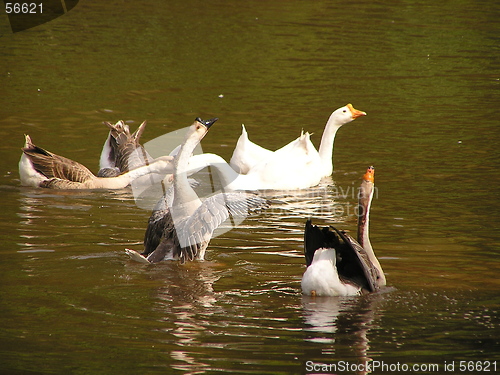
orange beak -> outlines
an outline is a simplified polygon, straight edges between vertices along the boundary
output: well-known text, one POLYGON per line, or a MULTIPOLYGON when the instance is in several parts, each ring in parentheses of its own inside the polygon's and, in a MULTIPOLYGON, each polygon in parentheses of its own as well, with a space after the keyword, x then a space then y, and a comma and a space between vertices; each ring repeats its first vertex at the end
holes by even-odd
POLYGON ((351 105, 353 104, 347 104, 347 106, 350 111, 352 115, 353 120, 361 116, 365 116, 367 115, 366 112, 360 111, 356 109, 351 105))
POLYGON ((370 166, 367 170, 363 177, 363 180, 368 181, 374 183, 374 167, 372 166, 370 166))

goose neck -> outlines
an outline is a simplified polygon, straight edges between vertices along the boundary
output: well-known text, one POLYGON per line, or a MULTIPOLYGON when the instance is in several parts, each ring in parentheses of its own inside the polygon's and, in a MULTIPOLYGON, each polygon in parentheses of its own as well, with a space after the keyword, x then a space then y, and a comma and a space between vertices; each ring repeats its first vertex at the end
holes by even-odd
POLYGON ((156 160, 152 163, 129 171, 118 176, 109 178, 101 178, 97 177, 93 180, 89 182, 97 188, 106 188, 115 189, 124 188, 137 178, 150 174, 162 174, 173 173, 173 168, 171 160, 171 157, 163 157, 156 160))
POLYGON ((319 150, 319 154, 323 165, 325 170, 325 175, 331 175, 333 168, 332 160, 333 154, 333 147, 336 134, 338 129, 343 125, 337 121, 336 117, 333 113, 327 122, 322 136, 320 145, 319 150))
POLYGON ((358 228, 357 237, 358 243, 366 250, 368 247, 373 252, 369 238, 369 217, 372 199, 373 199, 373 184, 366 181, 362 182, 359 192, 358 209, 358 228))
POLYGON ((230 188, 236 179, 238 179, 240 176, 223 158, 218 155, 209 153, 197 155, 192 156, 189 160, 189 171, 197 171, 209 166, 214 167, 221 181, 222 186, 225 187, 230 188))
POLYGON ((174 159, 174 184, 173 182, 174 194, 173 209, 178 211, 178 217, 185 216, 189 216, 197 209, 200 204, 200 200, 196 193, 191 187, 188 181, 188 167, 191 154, 196 146, 200 142, 189 137, 182 146, 179 152, 174 159))
POLYGON ((362 246, 371 262, 378 272, 378 278, 377 282, 380 287, 386 284, 386 279, 380 264, 375 254, 369 238, 369 218, 371 205, 374 193, 374 187, 373 182, 363 181, 359 192, 358 211, 358 228, 357 237, 358 243, 362 246))

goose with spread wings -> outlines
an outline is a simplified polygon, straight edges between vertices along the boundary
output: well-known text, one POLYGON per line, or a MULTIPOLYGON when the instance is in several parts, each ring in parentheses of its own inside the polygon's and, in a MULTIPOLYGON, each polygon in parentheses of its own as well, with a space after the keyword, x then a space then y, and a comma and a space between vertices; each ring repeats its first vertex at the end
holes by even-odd
POLYGON ((144 250, 142 254, 130 249, 125 249, 132 259, 145 263, 154 263, 164 260, 172 259, 182 261, 203 260, 205 253, 214 231, 230 216, 244 216, 251 212, 256 212, 268 206, 268 201, 254 194, 243 192, 224 192, 213 195, 202 201, 190 185, 187 178, 190 156, 194 149, 218 118, 205 121, 198 117, 188 130, 184 142, 174 160, 174 168, 173 185, 161 199, 153 211, 149 221, 144 240, 144 250))

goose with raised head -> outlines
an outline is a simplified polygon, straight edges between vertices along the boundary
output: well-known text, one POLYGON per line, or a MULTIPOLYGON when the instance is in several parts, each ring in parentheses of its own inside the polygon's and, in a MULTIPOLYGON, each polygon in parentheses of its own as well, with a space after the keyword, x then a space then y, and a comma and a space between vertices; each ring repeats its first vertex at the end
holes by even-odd
POLYGON ((109 129, 109 133, 102 150, 100 158, 100 168, 97 177, 112 177, 117 176, 122 173, 137 168, 155 161, 140 143, 140 138, 146 126, 146 120, 137 128, 135 132, 131 134, 129 126, 121 120, 114 124, 105 121, 104 123, 109 129))
POLYGON ((247 131, 243 128, 242 134, 239 138, 231 159, 229 164, 237 171, 241 171, 241 173, 247 173, 254 168, 267 163, 271 158, 275 169, 283 169, 290 173, 313 180, 317 180, 323 177, 331 175, 333 170, 333 147, 336 133, 341 126, 350 122, 361 116, 366 116, 365 112, 356 109, 350 103, 336 110, 331 114, 327 122, 321 139, 321 143, 318 152, 309 138, 310 134, 306 133, 308 136, 306 142, 308 146, 299 148, 293 146, 303 135, 280 149, 274 151, 279 154, 278 158, 271 155, 272 151, 263 148, 249 141, 247 131), (301 165, 307 165, 307 169, 299 173, 295 173, 296 169, 291 164, 290 159, 301 165))
POLYGON ((173 157, 169 156, 165 156, 157 159, 149 165, 137 168, 115 177, 97 177, 85 166, 75 161, 55 154, 35 145, 32 141, 29 135, 25 135, 25 145, 22 149, 23 153, 19 163, 19 169, 21 184, 25 186, 39 187, 55 189, 118 189, 125 188, 134 180, 145 175, 154 174, 164 175, 173 172, 173 157))
POLYGON ((306 223, 304 238, 304 251, 307 268, 303 275, 301 285, 303 294, 314 296, 341 296, 356 295, 376 291, 386 284, 385 276, 368 238, 369 214, 374 192, 374 167, 369 167, 363 178, 359 192, 358 210, 359 208, 357 241, 344 231, 338 230, 332 226, 321 228, 312 224, 310 219, 306 223))
POLYGON ((238 192, 228 192, 215 194, 201 201, 190 185, 187 178, 191 153, 197 145, 206 134, 217 118, 205 121, 198 117, 188 130, 184 142, 175 158, 173 184, 170 191, 162 198, 151 215, 145 235, 144 244, 144 250, 142 254, 130 249, 125 249, 132 259, 145 263, 155 263, 163 260, 174 259, 183 262, 196 259, 203 260, 206 249, 215 229, 229 217, 241 215, 267 207, 268 201, 253 194, 238 192))

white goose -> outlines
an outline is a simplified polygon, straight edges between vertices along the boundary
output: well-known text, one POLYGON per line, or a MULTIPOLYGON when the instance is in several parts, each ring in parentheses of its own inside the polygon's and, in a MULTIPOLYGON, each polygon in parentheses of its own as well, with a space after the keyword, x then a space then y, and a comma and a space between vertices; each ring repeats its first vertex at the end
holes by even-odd
POLYGON ((232 156, 230 162, 231 167, 238 173, 245 174, 256 164, 260 161, 268 158, 272 155, 273 151, 264 148, 250 141, 244 124, 242 124, 242 133, 238 140, 232 156))
POLYGON ((344 231, 338 230, 332 226, 321 229, 311 224, 311 220, 307 220, 304 237, 304 249, 307 268, 302 278, 301 286, 304 294, 315 296, 340 296, 357 295, 363 293, 376 291, 387 284, 383 271, 370 243, 368 231, 369 223, 369 213, 374 191, 374 170, 371 166, 364 175, 359 194, 358 241, 356 241, 344 231))
MULTIPOLYGON (((290 168, 281 168, 273 163, 267 163, 261 168, 255 168, 251 170, 246 174, 238 174, 223 158, 216 154, 204 153, 205 154, 193 155, 189 160, 187 170, 188 174, 194 173, 204 168, 209 166, 213 167, 220 177, 222 185, 226 190, 285 190, 309 188, 318 184, 321 179, 315 178, 308 178, 308 176, 301 176, 300 173, 308 165, 302 165, 298 162, 293 164, 293 159, 289 159, 295 167, 297 172, 290 168)), ((279 154, 273 153, 274 156, 279 154)))
POLYGON ((318 152, 310 140, 310 134, 306 133, 304 139, 304 133, 300 137, 274 152, 280 154, 277 159, 271 155, 273 152, 255 144, 249 140, 246 130, 243 125, 242 135, 239 138, 231 159, 230 164, 235 170, 241 173, 248 173, 257 167, 266 168, 261 165, 271 160, 274 165, 275 170, 285 170, 289 173, 299 175, 302 179, 306 176, 313 181, 319 180, 323 177, 331 175, 333 170, 333 164, 332 160, 333 150, 333 146, 336 133, 341 126, 352 121, 358 117, 366 115, 366 113, 355 109, 351 104, 347 105, 336 110, 331 114, 326 124, 322 137, 320 147, 318 152), (290 163, 290 159, 302 166, 306 165, 308 170, 297 171, 297 168, 290 163), (295 147, 300 140, 304 143, 303 147, 295 147))
POLYGON ((253 194, 240 192, 220 193, 209 197, 202 202, 188 182, 188 164, 193 157, 190 157, 194 149, 217 119, 213 119, 206 121, 197 118, 188 131, 184 142, 174 161, 174 179, 172 188, 160 201, 150 217, 144 240, 144 252, 140 254, 134 250, 126 249, 127 254, 133 259, 145 263, 153 263, 169 259, 176 259, 182 262, 195 259, 203 260, 206 249, 215 229, 230 216, 244 215, 249 211, 258 210, 268 206, 268 201, 253 194))
POLYGON ((153 162, 154 158, 149 155, 145 149, 139 142, 146 125, 146 120, 139 126, 133 134, 130 133, 129 126, 120 120, 115 125, 108 122, 103 123, 109 127, 109 134, 103 146, 100 158, 100 168, 97 177, 112 177, 147 164, 153 162))
POLYGON ((134 169, 115 177, 108 178, 95 176, 88 168, 77 162, 52 153, 38 146, 34 145, 29 135, 25 135, 25 144, 19 164, 19 169, 21 184, 25 186, 39 187, 55 189, 120 189, 126 187, 134 180, 145 175, 154 174, 162 175, 173 172, 173 157, 169 156, 165 156, 157 159, 149 165, 134 169))
MULTIPOLYGON (((321 179, 315 176, 304 173, 308 166, 307 159, 298 157, 296 158, 288 157, 289 164, 284 166, 281 164, 280 153, 276 151, 272 153, 270 160, 252 169, 246 174, 237 173, 223 158, 215 154, 206 153, 191 156, 189 160, 187 170, 188 174, 195 173, 205 167, 214 167, 219 176, 223 187, 227 190, 288 190, 309 188, 318 184, 321 179)), ((308 145, 305 141, 309 139, 309 135, 305 134, 293 143, 294 148, 299 149, 308 145)))

